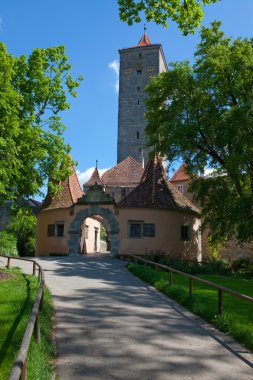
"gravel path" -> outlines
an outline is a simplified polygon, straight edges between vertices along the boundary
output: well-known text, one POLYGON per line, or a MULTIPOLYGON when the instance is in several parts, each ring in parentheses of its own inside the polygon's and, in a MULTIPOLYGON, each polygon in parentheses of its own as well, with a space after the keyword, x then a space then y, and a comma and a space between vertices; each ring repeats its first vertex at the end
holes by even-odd
POLYGON ((221 334, 204 322, 135 277, 124 268, 125 262, 107 257, 71 257, 37 259, 45 270, 46 282, 52 293, 56 315, 56 333, 58 349, 58 371, 60 380, 98 379, 113 380, 175 380, 253 380, 253 355, 225 335, 221 334))

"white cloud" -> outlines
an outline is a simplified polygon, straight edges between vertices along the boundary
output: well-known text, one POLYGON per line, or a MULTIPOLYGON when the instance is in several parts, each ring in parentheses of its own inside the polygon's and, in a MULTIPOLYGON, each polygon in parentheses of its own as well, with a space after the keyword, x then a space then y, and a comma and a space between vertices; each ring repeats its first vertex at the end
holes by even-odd
MULTIPOLYGON (((90 179, 91 176, 95 168, 96 167, 93 167, 89 168, 83 172, 79 171, 81 170, 76 170, 77 175, 81 186, 90 179)), ((109 168, 104 168, 106 169, 99 169, 99 173, 101 177, 102 175, 105 171, 109 170, 109 168)))
POLYGON ((116 80, 114 85, 115 91, 117 94, 119 91, 119 61, 115 59, 115 60, 110 63, 109 63, 108 67, 112 70, 113 70, 116 76, 116 80))

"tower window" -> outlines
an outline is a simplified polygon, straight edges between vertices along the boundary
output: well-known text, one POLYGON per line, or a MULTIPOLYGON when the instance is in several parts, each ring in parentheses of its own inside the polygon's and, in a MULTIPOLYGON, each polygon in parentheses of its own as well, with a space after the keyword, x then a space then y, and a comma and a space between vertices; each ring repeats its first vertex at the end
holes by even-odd
POLYGON ((139 107, 140 103, 139 99, 138 98, 138 102, 137 103, 139 107))
POLYGON ((138 85, 137 90, 138 91, 140 91, 140 87, 138 85))
POLYGON ((141 53, 139 53, 139 59, 141 59, 141 53))
POLYGON ((141 69, 137 69, 136 72, 137 75, 142 75, 142 70, 141 69))
POLYGON ((139 139, 139 131, 137 131, 137 139, 139 139))
POLYGON ((188 225, 185 225, 181 226, 181 240, 188 240, 190 239, 189 234, 189 227, 188 225))

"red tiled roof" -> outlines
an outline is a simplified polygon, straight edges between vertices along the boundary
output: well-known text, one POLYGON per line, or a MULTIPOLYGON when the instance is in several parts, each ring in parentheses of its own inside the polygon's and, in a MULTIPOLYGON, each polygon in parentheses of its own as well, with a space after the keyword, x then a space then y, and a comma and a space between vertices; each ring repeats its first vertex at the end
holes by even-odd
POLYGON ((165 171, 163 167, 160 159, 156 158, 148 161, 144 174, 143 174, 140 184, 118 203, 118 207, 141 208, 145 208, 168 209, 182 211, 187 211, 199 213, 199 209, 195 206, 185 197, 167 180, 165 171))
POLYGON ((94 185, 96 184, 101 185, 103 186, 104 184, 100 177, 99 173, 97 168, 95 168, 90 178, 85 184, 85 186, 89 187, 94 185))
POLYGON ((170 180, 170 182, 183 181, 189 180, 189 177, 186 171, 186 165, 184 162, 178 169, 170 180))
POLYGON ((56 195, 52 196, 49 191, 44 201, 42 206, 42 210, 48 209, 67 208, 71 206, 76 203, 77 199, 83 196, 83 192, 81 189, 76 173, 75 169, 72 165, 71 170, 72 173, 68 176, 66 180, 60 182, 61 190, 56 195))
POLYGON ((136 45, 139 46, 147 46, 151 45, 151 42, 147 34, 145 32, 144 34, 141 38, 138 44, 136 45))
POLYGON ((105 172, 102 176, 101 179, 104 184, 108 186, 136 186, 140 181, 143 174, 144 170, 141 165, 130 156, 129 156, 114 167, 105 172))

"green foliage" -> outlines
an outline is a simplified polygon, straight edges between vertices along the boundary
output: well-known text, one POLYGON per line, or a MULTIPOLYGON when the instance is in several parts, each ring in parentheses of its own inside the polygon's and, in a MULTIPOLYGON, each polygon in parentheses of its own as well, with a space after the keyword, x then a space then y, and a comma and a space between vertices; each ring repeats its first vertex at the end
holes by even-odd
POLYGON ((176 62, 171 64, 168 72, 160 74, 157 78, 153 78, 147 90, 148 95, 146 116, 148 121, 147 130, 149 145, 153 147, 155 152, 167 156, 168 160, 182 159, 186 164, 188 172, 193 180, 191 188, 202 208, 202 213, 204 224, 211 232, 212 243, 223 242, 234 236, 241 242, 253 239, 253 151, 252 147, 253 135, 253 49, 252 40, 226 38, 220 28, 220 23, 214 22, 210 28, 201 28, 201 39, 195 54, 195 62, 193 66, 186 62, 176 62), (207 178, 198 177, 199 171, 205 167, 211 167, 215 171, 207 178))
POLYGON ((75 97, 76 93, 75 89, 79 86, 80 77, 75 80, 70 75, 70 65, 63 46, 34 50, 29 57, 24 56, 14 57, 8 53, 4 44, 0 42, 0 179, 0 205, 6 200, 18 199, 24 196, 28 197, 37 193, 45 181, 50 177, 52 184, 68 175, 70 157, 66 155, 70 152, 70 147, 64 143, 63 134, 65 128, 61 121, 60 113, 70 107, 67 98, 68 94, 75 97))
POLYGON ((0 231, 0 254, 10 256, 18 256, 17 244, 17 240, 15 236, 13 234, 9 233, 6 231, 0 231))
POLYGON ((194 33, 195 29, 199 27, 204 14, 202 8, 206 5, 220 1, 218 0, 146 0, 141 0, 137 1, 129 0, 118 0, 120 16, 121 20, 127 22, 129 26, 142 21, 141 14, 145 13, 145 18, 148 22, 153 21, 157 24, 160 24, 167 28, 168 24, 168 19, 169 19, 177 23, 180 30, 186 35, 190 33, 194 33))
MULTIPOLYGON (((253 342, 252 338, 253 332, 252 318, 253 306, 252 304, 228 295, 224 294, 223 299, 224 312, 221 316, 217 314, 217 290, 211 288, 203 284, 193 281, 193 296, 189 296, 188 279, 177 274, 173 274, 173 285, 169 288, 168 279, 168 273, 161 271, 155 271, 153 268, 130 264, 128 268, 133 274, 152 285, 169 297, 176 300, 176 301, 214 325, 222 331, 231 335, 236 339, 247 347, 253 350, 253 342)), ((223 286, 253 297, 253 280, 229 277, 217 275, 198 275, 200 277, 209 281, 223 286)))
POLYGON ((35 248, 35 236, 36 232, 37 220, 36 216, 32 213, 31 209, 23 207, 18 209, 12 216, 8 227, 8 231, 12 233, 16 237, 18 250, 20 256, 34 256, 35 248))
POLYGON ((100 240, 105 241, 109 240, 108 239, 108 235, 107 231, 103 225, 101 225, 100 232, 100 240))

